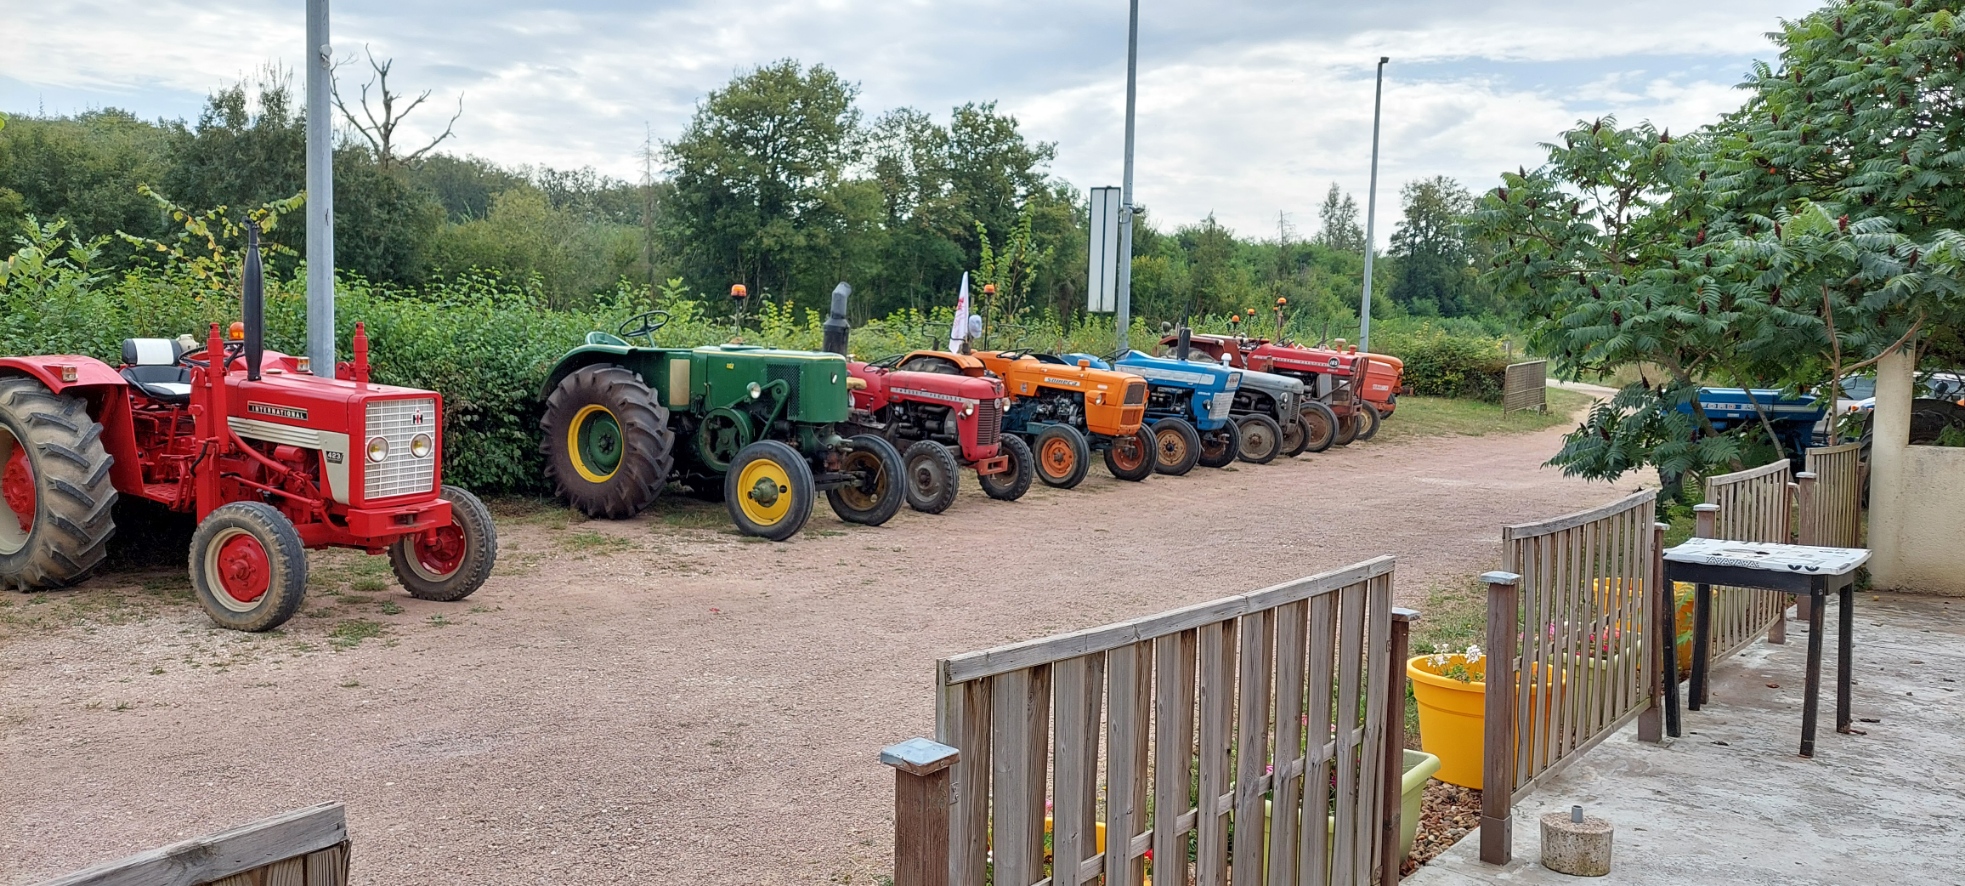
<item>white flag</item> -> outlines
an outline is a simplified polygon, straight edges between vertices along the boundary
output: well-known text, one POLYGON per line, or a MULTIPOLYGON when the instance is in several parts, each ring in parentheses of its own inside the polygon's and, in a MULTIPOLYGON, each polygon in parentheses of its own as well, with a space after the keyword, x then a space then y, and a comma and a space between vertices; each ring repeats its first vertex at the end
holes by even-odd
POLYGON ((952 352, 960 352, 962 342, 969 333, 969 277, 965 271, 962 279, 960 291, 952 325, 948 350, 952 352))

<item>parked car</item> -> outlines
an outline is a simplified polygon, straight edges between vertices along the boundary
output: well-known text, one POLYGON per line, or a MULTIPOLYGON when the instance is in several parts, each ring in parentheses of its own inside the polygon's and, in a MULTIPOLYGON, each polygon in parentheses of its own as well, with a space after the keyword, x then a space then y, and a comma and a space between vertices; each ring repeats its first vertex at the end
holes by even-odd
MULTIPOLYGON (((1875 377, 1867 374, 1852 374, 1841 379, 1833 411, 1815 428, 1819 437, 1827 441, 1834 437, 1832 425, 1841 424, 1841 436, 1852 437, 1860 436, 1875 405, 1875 377)), ((1918 375, 1913 388, 1913 399, 1965 402, 1965 371, 1935 371, 1918 375)), ((1817 389, 1817 394, 1827 394, 1825 390, 1817 389)))

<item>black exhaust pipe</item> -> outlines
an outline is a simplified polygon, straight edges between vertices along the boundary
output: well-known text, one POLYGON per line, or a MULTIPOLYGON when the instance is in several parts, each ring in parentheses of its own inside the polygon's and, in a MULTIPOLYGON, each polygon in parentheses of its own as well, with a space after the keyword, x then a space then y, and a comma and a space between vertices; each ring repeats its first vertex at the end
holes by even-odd
POLYGON ((1177 359, 1183 362, 1188 360, 1191 348, 1191 329, 1184 322, 1177 330, 1177 340, 1176 353, 1177 359))
POLYGON ((263 273, 258 244, 259 230, 256 222, 247 225, 247 247, 243 271, 243 325, 247 378, 250 382, 260 380, 263 360, 264 304, 263 273))
POLYGON ((823 350, 845 356, 847 352, 850 324, 847 318, 848 301, 853 291, 851 286, 845 282, 840 282, 832 293, 829 317, 823 322, 823 350))

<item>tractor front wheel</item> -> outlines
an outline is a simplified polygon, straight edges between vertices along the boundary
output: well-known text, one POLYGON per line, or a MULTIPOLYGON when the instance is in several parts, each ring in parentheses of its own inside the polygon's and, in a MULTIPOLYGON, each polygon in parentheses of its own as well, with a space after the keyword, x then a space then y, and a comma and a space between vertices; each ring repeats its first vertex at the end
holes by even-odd
POLYGON ((1355 409, 1352 413, 1341 418, 1337 424, 1337 431, 1334 444, 1341 447, 1349 445, 1357 439, 1362 426, 1361 416, 1355 409))
POLYGON ((1065 425, 1050 425, 1037 436, 1035 448, 1037 462, 1036 467, 1037 476, 1044 483, 1055 488, 1069 489, 1079 485, 1087 474, 1090 456, 1089 445, 1084 435, 1075 428, 1065 425))
POLYGON ((812 473, 804 457, 789 445, 779 441, 768 440, 753 443, 743 448, 732 461, 724 480, 726 507, 736 525, 744 534, 782 542, 797 533, 810 516, 816 495, 816 489, 812 473))
POLYGON ((668 427, 669 414, 652 391, 634 372, 620 366, 600 365, 585 367, 566 377, 549 396, 541 425, 547 476, 561 498, 588 517, 614 519, 630 518, 653 503, 662 490, 674 466, 674 431, 668 427))
POLYGON ((1280 450, 1283 432, 1275 420, 1265 415, 1254 414, 1241 417, 1234 422, 1241 432, 1239 458, 1243 461, 1255 464, 1268 464, 1276 458, 1280 450))
POLYGON ((90 417, 82 398, 54 394, 31 378, 0 378, 0 585, 29 591, 61 587, 83 581, 103 559, 114 527, 111 511, 118 496, 109 476, 112 461, 100 441, 104 428, 90 417))
POLYGON ((293 524, 275 508, 260 502, 237 502, 217 508, 199 524, 191 542, 189 570, 195 594, 211 618, 223 628, 255 632, 270 630, 284 623, 298 611, 304 598, 308 569, 303 542, 293 524))
POLYGON ((1179 417, 1170 417, 1157 420, 1151 425, 1156 441, 1156 471, 1173 477, 1188 474, 1197 465, 1201 447, 1201 441, 1198 433, 1191 423, 1179 417))
POLYGON ((1289 414, 1280 425, 1282 432, 1280 443, 1279 456, 1283 458, 1293 458, 1302 453, 1308 444, 1309 434, 1307 423, 1300 414, 1289 414))
POLYGON ((473 494, 459 487, 444 485, 440 495, 452 505, 452 524, 400 539, 388 548, 391 566, 400 583, 414 598, 444 602, 460 600, 476 591, 488 578, 495 564, 498 544, 493 520, 486 506, 473 494))
POLYGON ((1030 447, 1021 438, 1011 434, 1005 434, 1000 439, 1001 454, 1009 458, 1009 464, 1005 471, 991 475, 978 475, 978 481, 985 494, 993 499, 1003 501, 1014 501, 1021 498, 1029 489, 1035 477, 1034 459, 1030 447))
POLYGON ((919 512, 934 514, 943 513, 955 502, 959 488, 960 465, 948 448, 929 439, 913 442, 902 455, 906 484, 906 499, 910 507, 919 512))
POLYGON ((1382 420, 1382 416, 1377 407, 1369 402, 1361 403, 1363 414, 1362 424, 1356 439, 1360 441, 1367 441, 1372 439, 1379 430, 1382 420))
POLYGON ((1232 464, 1239 456, 1242 446, 1242 435, 1240 426, 1232 421, 1227 421, 1219 430, 1201 433, 1201 442, 1199 462, 1201 466, 1212 468, 1221 468, 1232 464))
POLYGON ((1337 418, 1328 405, 1321 402, 1311 401, 1304 405, 1300 413, 1308 432, 1304 451, 1315 453, 1320 453, 1329 449, 1335 442, 1338 424, 1337 418))
POLYGON ((1109 472, 1117 479, 1135 482, 1142 481, 1154 473, 1157 463, 1157 439, 1151 428, 1143 424, 1131 436, 1114 438, 1109 443, 1104 454, 1104 460, 1109 472))
POLYGON ((882 525, 896 515, 906 499, 906 479, 901 457, 890 442, 879 436, 857 435, 847 439, 851 450, 840 459, 841 471, 857 473, 861 478, 857 482, 829 489, 827 495, 831 508, 843 521, 870 526, 882 525))

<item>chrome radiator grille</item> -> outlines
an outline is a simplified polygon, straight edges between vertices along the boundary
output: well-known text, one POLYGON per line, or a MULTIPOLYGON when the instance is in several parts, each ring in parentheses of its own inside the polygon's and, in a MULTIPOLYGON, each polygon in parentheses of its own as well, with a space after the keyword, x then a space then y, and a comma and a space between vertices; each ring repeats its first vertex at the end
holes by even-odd
POLYGON ((992 400, 978 401, 976 444, 982 447, 993 445, 999 441, 1001 420, 1000 410, 996 401, 992 400))
POLYGON ((439 435, 439 420, 434 399, 371 400, 367 405, 364 433, 357 446, 355 457, 363 458, 365 499, 372 500, 430 492, 434 490, 436 454, 419 459, 411 453, 411 442, 418 434, 428 434, 434 443, 439 435), (366 460, 367 442, 381 436, 388 441, 388 455, 381 463, 366 460))

